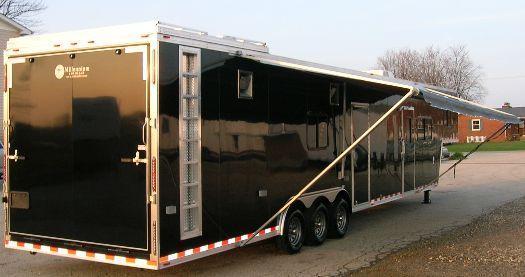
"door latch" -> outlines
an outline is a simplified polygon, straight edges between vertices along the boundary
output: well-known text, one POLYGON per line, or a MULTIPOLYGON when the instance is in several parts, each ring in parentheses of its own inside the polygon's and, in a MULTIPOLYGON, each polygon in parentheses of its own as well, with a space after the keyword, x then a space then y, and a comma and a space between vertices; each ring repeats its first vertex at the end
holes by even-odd
POLYGON ((140 154, 138 150, 137 152, 136 150, 135 157, 131 158, 121 158, 121 162, 126 163, 134 163, 138 166, 141 163, 147 164, 147 159, 145 158, 140 158, 140 154))
POLYGON ((138 150, 137 152, 136 150, 135 157, 131 158, 121 158, 121 162, 126 163, 136 163, 134 164, 139 165, 141 163, 147 164, 147 159, 143 158, 145 159, 140 158, 140 154, 138 150))
POLYGON ((25 160, 25 156, 19 156, 18 154, 18 150, 15 149, 14 154, 15 155, 8 155, 8 159, 13 160, 16 162, 19 160, 25 160))

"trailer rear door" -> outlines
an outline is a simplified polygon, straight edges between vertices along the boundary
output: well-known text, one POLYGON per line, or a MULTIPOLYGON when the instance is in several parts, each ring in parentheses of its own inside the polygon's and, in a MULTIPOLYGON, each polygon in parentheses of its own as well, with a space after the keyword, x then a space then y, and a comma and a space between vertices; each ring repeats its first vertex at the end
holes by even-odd
POLYGON ((12 88, 9 93, 9 112, 11 125, 9 154, 13 156, 15 152, 22 158, 11 158, 9 164, 9 187, 11 199, 28 197, 27 205, 10 205, 10 234, 71 241, 80 245, 91 244, 140 250, 148 250, 148 214, 145 159, 148 151, 146 120, 147 112, 146 62, 147 48, 143 47, 112 49, 37 57, 13 65, 12 76, 12 88), (139 159, 132 162, 137 152, 139 159))

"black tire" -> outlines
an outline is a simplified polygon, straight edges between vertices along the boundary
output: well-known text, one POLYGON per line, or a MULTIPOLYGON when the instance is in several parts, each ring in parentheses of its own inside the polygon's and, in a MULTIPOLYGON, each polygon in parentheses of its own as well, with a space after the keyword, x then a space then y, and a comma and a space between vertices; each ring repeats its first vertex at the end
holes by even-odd
POLYGON ((349 227, 350 221, 350 215, 351 213, 350 206, 346 200, 341 198, 334 203, 330 213, 330 233, 331 237, 340 238, 345 236, 349 227))
POLYGON ((308 244, 313 245, 320 245, 326 240, 328 232, 329 219, 329 215, 328 210, 324 204, 320 203, 319 205, 313 206, 308 209, 306 218, 307 236, 307 240, 308 244))
POLYGON ((303 245, 305 237, 305 223, 303 213, 298 209, 296 209, 287 214, 284 224, 283 236, 278 237, 277 241, 279 248, 291 254, 298 253, 301 249, 303 245))

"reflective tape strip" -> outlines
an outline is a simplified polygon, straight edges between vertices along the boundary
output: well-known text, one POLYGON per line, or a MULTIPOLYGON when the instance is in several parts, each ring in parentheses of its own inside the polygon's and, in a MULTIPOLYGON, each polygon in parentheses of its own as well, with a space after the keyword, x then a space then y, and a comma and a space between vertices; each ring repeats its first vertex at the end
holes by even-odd
POLYGON ((370 205, 376 205, 391 201, 399 199, 403 197, 403 194, 400 192, 392 194, 385 196, 381 196, 381 197, 370 200, 370 205))
POLYGON ((149 269, 158 269, 156 261, 131 257, 127 257, 108 254, 97 253, 51 246, 38 244, 13 241, 7 241, 6 239, 5 244, 6 248, 35 252, 54 255, 64 257, 74 258, 105 263, 135 267, 149 269))
POLYGON ((436 182, 423 186, 418 187, 416 188, 416 192, 420 192, 426 189, 428 189, 432 188, 437 187, 439 183, 436 180, 436 182))
MULTIPOLYGON (((166 267, 177 264, 187 261, 191 260, 195 258, 195 254, 202 254, 198 257, 201 257, 228 250, 238 247, 239 242, 246 240, 252 235, 250 234, 246 234, 244 235, 235 237, 206 245, 183 251, 176 253, 171 254, 160 258, 161 268, 166 267)), ((262 239, 269 238, 278 234, 279 226, 275 226, 263 230, 258 234, 255 237, 259 237, 266 236, 262 239)))

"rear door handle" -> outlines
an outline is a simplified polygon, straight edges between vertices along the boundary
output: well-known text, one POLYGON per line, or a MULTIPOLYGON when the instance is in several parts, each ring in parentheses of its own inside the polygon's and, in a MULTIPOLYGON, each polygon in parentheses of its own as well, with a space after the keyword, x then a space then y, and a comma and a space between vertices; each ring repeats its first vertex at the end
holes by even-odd
POLYGON ((141 163, 147 164, 147 159, 143 158, 145 159, 140 158, 140 154, 138 150, 135 154, 135 157, 131 158, 121 158, 121 162, 126 163, 136 163, 134 164, 139 165, 141 163))
POLYGON ((18 154, 18 150, 15 149, 14 154, 15 155, 8 155, 8 159, 13 160, 16 162, 19 160, 25 160, 25 156, 19 156, 18 154))
POLYGON ((140 151, 146 151, 146 145, 138 145, 137 148, 138 149, 135 154, 135 157, 131 158, 121 158, 121 162, 126 163, 135 163, 136 165, 140 165, 138 164, 142 163, 146 164, 148 159, 144 158, 140 158, 140 151))

